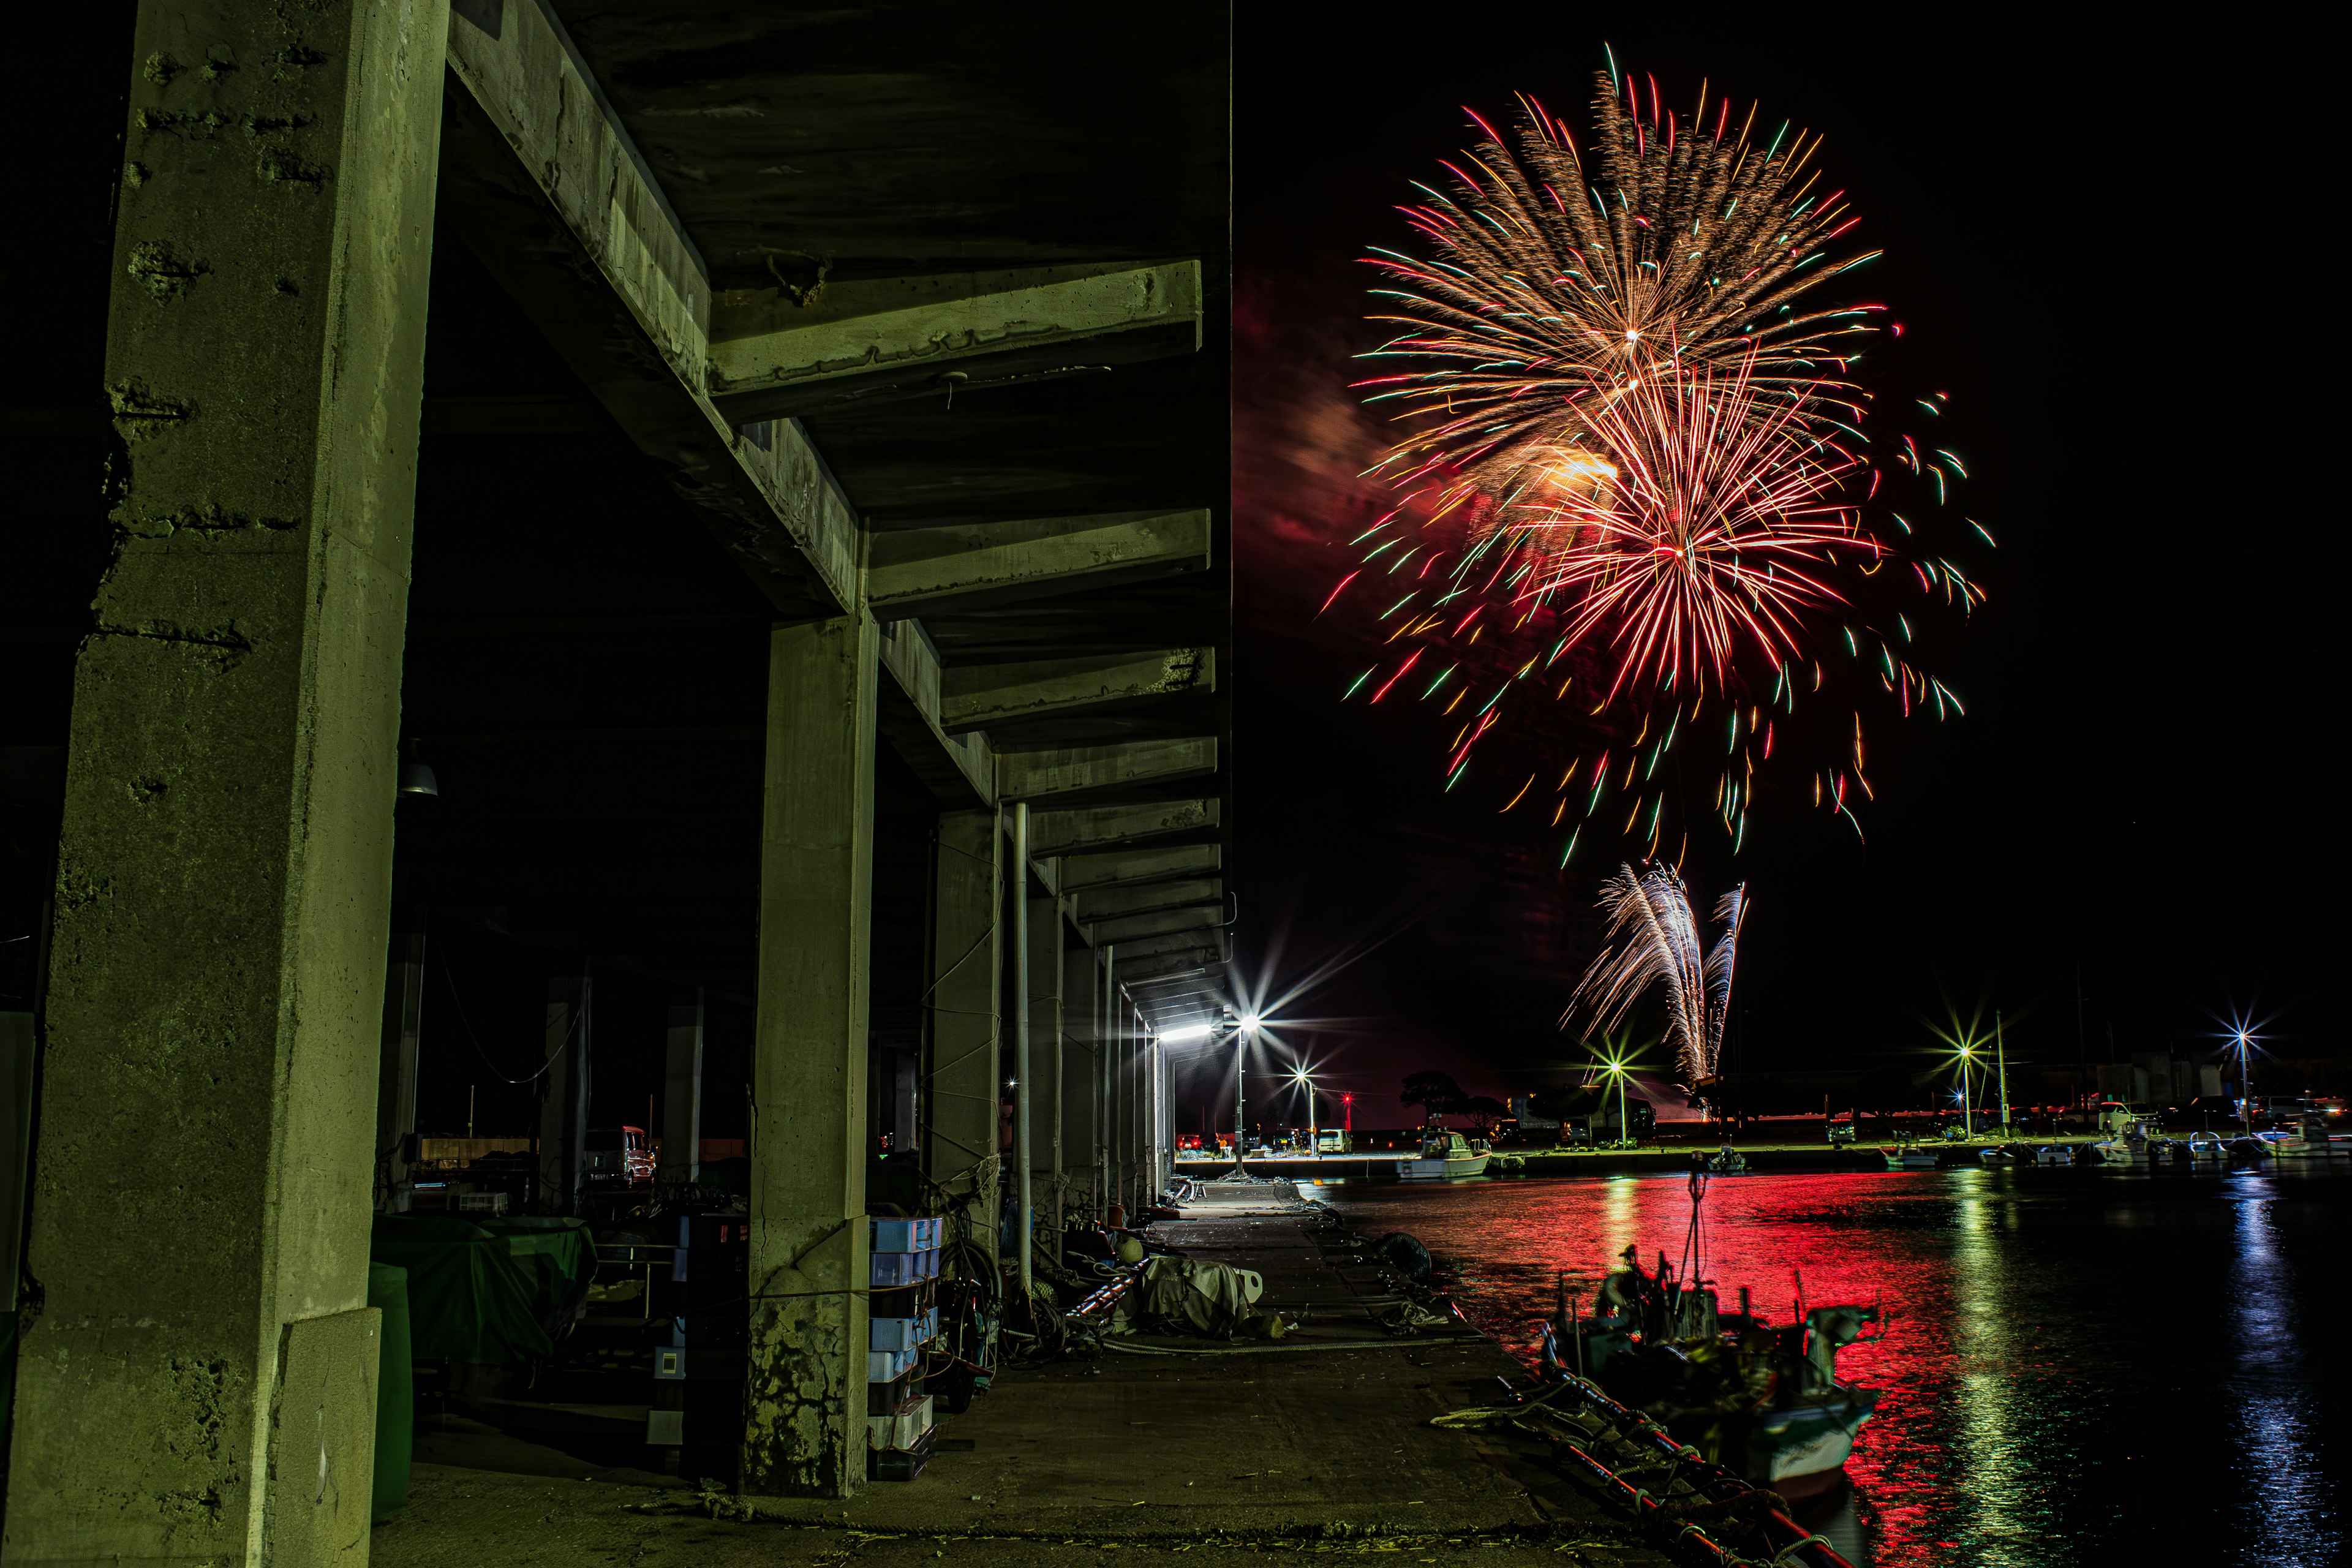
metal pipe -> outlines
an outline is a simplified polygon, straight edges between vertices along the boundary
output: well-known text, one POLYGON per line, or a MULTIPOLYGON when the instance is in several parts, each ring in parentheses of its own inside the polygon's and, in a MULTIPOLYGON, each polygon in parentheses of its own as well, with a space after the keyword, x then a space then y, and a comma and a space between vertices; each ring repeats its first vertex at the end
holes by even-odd
POLYGON ((1014 1138, 1017 1164, 1016 1227, 1020 1279, 1025 1309, 1033 1286, 1033 1175, 1031 1155, 1031 1106, 1030 1085, 1031 1028, 1030 922, 1028 919, 1029 805, 1022 800, 1013 808, 1015 993, 1014 1138))

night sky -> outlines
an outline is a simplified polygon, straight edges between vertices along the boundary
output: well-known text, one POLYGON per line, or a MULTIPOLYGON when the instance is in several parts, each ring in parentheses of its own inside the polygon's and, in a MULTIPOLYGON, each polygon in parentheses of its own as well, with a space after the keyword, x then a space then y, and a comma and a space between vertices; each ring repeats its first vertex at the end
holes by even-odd
MULTIPOLYGON (((1526 89, 1581 131, 1603 41, 1686 109, 1700 81, 1828 134, 1818 161, 1865 219, 1845 246, 1888 253, 1824 292, 1890 302, 1906 335, 1871 349, 1861 374, 1885 395, 1948 391, 1946 436, 1974 475, 1963 506, 2001 542, 1969 563, 1991 596, 1934 667, 1969 706, 1966 720, 1876 725, 1866 836, 1810 805, 1803 771, 1759 805, 1743 853, 1697 833, 1685 868, 1697 902, 1744 879, 1753 897, 1727 1057, 1750 1070, 1919 1062, 1945 1005, 2003 1012, 2011 1061, 2066 1063, 2089 1060, 2167 1047, 2213 1053, 2222 1017, 2251 1011, 2278 1058, 2335 1053, 2335 951, 2336 672, 2320 640, 2334 626, 2336 498, 2327 297, 2336 175, 2318 173, 2319 40, 2290 29, 2121 34, 1937 12, 1933 26, 1752 8, 1696 18, 1559 6, 1358 9, 1318 30, 1244 8, 1237 38, 1235 415, 1237 967, 1277 992, 1335 956, 1379 945, 1286 1012, 1328 1021, 1291 1038, 1393 1125, 1399 1077, 1432 1066, 1496 1095, 1550 1079, 1581 1055, 1557 1018, 1596 940, 1595 881, 1615 863, 1605 837, 1562 872, 1548 809, 1500 810, 1528 771, 1562 764, 1582 712, 1562 706, 1483 744, 1468 777, 1444 794, 1442 759, 1459 716, 1339 700, 1387 631, 1370 600, 1317 608, 1357 558, 1346 543, 1381 508, 1358 475, 1383 439, 1349 386, 1369 345, 1364 247, 1409 240, 1395 206, 1474 137, 1462 105, 1502 121, 1526 89)), ((1194 1131, 1219 1082, 1199 1073, 1181 1091, 1180 1130, 1194 1131)))

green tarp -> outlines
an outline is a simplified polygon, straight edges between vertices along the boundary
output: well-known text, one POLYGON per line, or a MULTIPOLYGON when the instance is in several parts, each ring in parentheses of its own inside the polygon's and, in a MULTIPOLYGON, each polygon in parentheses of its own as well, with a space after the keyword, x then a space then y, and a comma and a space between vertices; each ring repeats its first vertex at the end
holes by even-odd
POLYGON ((565 1218, 505 1217, 475 1220, 434 1216, 381 1215, 374 1222, 371 1261, 406 1269, 413 1352, 416 1358, 499 1364, 552 1355, 555 1339, 572 1320, 585 1299, 595 1268, 596 1252, 585 1222, 565 1218))

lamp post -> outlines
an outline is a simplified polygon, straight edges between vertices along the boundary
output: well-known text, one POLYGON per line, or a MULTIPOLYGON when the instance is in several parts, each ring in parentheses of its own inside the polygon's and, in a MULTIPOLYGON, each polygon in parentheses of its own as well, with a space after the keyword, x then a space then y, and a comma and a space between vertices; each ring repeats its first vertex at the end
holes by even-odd
POLYGON ((1604 1076, 1615 1081, 1618 1098, 1620 1144, 1629 1144, 1633 1142, 1627 1110, 1626 1081, 1629 1076, 1629 1061, 1621 1055, 1601 1056, 1600 1065, 1604 1076))
POLYGON ((1319 1152, 1317 1127, 1315 1096, 1311 1074, 1302 1063, 1294 1068, 1292 1076, 1293 1081, 1304 1089, 1307 1099, 1308 1131, 1309 1135, 1307 1152, 1310 1160, 1319 1158, 1319 1152))
POLYGON ((2005 1141, 2011 1137, 2011 1110, 2006 1090, 2005 1055, 2005 1037, 2000 1012, 1996 1012, 1996 1044, 2002 1136, 2005 1141))
POLYGON ((1969 1090, 1969 1067, 1972 1061, 1973 1048, 1971 1045, 1963 1045, 1958 1049, 1961 1066, 1962 1088, 1961 1092, 1964 1123, 1964 1138, 1973 1138, 1971 1096, 1969 1090))
POLYGON ((1259 1019, 1253 1014, 1242 1016, 1235 1026, 1235 1104, 1234 1131, 1234 1145, 1236 1173, 1243 1173, 1245 1128, 1244 1110, 1244 1058, 1246 1042, 1256 1031, 1259 1019))
POLYGON ((2242 1121, 2247 1137, 2252 1137, 2251 1089, 2249 1075, 2249 1044, 2248 1032, 2242 1026, 2236 1029, 2235 1037, 2239 1058, 2242 1121))

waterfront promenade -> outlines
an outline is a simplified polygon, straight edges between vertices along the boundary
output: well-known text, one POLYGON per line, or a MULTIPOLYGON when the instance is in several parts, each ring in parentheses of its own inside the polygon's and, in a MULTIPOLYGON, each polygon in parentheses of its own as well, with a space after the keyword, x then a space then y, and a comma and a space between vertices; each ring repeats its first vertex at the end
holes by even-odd
POLYGON ((1276 1342, 1140 1342, 1139 1348, 1005 1374, 964 1414, 942 1424, 940 1450, 915 1482, 869 1485, 852 1500, 825 1502, 702 1496, 680 1480, 634 1471, 599 1470, 551 1450, 508 1440, 475 1446, 467 1466, 420 1462, 406 1517, 375 1530, 372 1558, 382 1568, 471 1568, 478 1563, 665 1566, 853 1561, 879 1567, 983 1559, 992 1565, 1181 1552, 1189 1568, 1272 1550, 1410 1551, 1417 1563, 1475 1557, 1486 1568, 1530 1563, 1663 1564, 1617 1518, 1504 1434, 1431 1427, 1432 1415, 1495 1400, 1523 1369, 1493 1342, 1461 1326, 1408 1338, 1391 1337, 1371 1316, 1398 1300, 1342 1232, 1284 1184, 1209 1185, 1184 1218, 1157 1227, 1172 1246, 1260 1272, 1266 1285, 1260 1305, 1304 1313, 1295 1332, 1276 1342))

